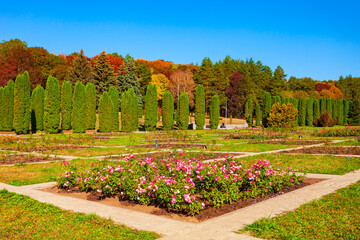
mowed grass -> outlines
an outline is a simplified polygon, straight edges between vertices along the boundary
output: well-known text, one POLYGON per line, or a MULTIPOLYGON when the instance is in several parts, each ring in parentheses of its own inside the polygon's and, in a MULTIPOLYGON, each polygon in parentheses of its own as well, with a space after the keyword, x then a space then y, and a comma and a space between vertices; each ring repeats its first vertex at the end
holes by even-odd
POLYGON ((332 145, 337 146, 360 146, 360 140, 351 140, 347 141, 335 143, 330 144, 332 145))
MULTIPOLYGON (((1 182, 17 186, 33 184, 46 182, 55 181, 58 176, 66 171, 61 161, 55 161, 50 163, 28 164, 21 164, 13 166, 0 166, 0 182, 1 182)), ((97 162, 98 160, 77 159, 71 161, 71 164, 79 170, 84 170, 90 167, 91 162, 97 162)))
POLYGON ((97 156, 114 155, 131 154, 137 152, 147 152, 155 150, 155 146, 154 144, 154 149, 148 148, 122 147, 116 148, 118 147, 109 147, 103 148, 97 147, 78 149, 66 149, 43 152, 46 154, 63 155, 67 156, 82 157, 92 157, 97 156))
POLYGON ((239 152, 264 152, 268 151, 284 149, 297 147, 299 146, 291 145, 270 144, 239 144, 229 143, 231 144, 217 145, 210 145, 208 146, 208 150, 215 151, 220 151, 239 152))
POLYGON ((101 218, 93 213, 89 215, 62 210, 52 205, 41 203, 26 196, 21 195, 9 192, 6 190, 0 190, 0 233, 1 239, 125 239, 155 239, 160 236, 152 232, 139 231, 131 229, 123 225, 118 225, 109 219, 101 218))
POLYGON ((360 216, 359 212, 360 206, 360 182, 345 188, 341 189, 335 193, 327 195, 319 200, 315 200, 302 206, 296 210, 272 219, 266 218, 257 221, 250 225, 245 227, 241 232, 249 232, 254 236, 266 239, 355 239, 360 239, 360 216))
POLYGON ((360 169, 360 158, 355 158, 343 157, 331 155, 301 155, 278 153, 273 153, 271 154, 264 154, 253 156, 246 157, 238 159, 247 168, 260 159, 264 159, 269 160, 274 169, 282 168, 283 170, 287 170, 288 167, 292 169, 303 170, 309 173, 330 174, 341 175, 355 170, 360 169))

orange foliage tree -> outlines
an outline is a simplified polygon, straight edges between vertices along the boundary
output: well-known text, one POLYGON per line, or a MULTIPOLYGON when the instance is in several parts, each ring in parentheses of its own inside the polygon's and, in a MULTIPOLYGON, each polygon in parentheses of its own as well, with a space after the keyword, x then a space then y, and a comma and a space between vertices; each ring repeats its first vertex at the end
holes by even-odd
POLYGON ((179 98, 180 94, 180 93, 185 92, 188 94, 189 98, 189 103, 190 107, 194 107, 194 99, 195 83, 193 78, 193 74, 189 70, 183 71, 178 69, 173 73, 171 74, 169 84, 169 89, 172 93, 174 97, 174 101, 176 104, 179 98))

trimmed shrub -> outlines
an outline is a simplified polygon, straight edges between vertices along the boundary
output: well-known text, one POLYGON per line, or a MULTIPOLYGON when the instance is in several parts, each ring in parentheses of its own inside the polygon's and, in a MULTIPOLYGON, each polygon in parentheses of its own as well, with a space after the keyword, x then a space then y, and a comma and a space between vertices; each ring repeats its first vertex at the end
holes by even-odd
POLYGON ((349 117, 348 120, 349 124, 353 126, 360 126, 360 101, 357 99, 356 99, 351 103, 348 116, 349 117))
POLYGON ((14 129, 17 134, 25 134, 29 132, 30 123, 31 119, 30 104, 31 100, 30 99, 30 80, 29 75, 27 71, 22 74, 18 75, 15 81, 14 94, 14 129))
POLYGON ((174 101, 172 93, 169 91, 168 91, 163 94, 162 105, 162 117, 163 129, 166 130, 171 130, 173 126, 174 122, 173 116, 174 114, 174 101))
POLYGON ((343 113, 344 117, 343 118, 344 124, 348 124, 348 116, 350 104, 349 101, 344 99, 343 102, 343 113))
POLYGON ((309 126, 313 126, 313 120, 314 122, 313 114, 314 110, 313 108, 314 104, 314 100, 312 98, 308 98, 306 102, 306 125, 309 126))
POLYGON ((116 87, 112 86, 109 89, 109 95, 112 101, 114 108, 112 112, 112 131, 118 132, 119 130, 119 116, 120 100, 119 93, 116 87))
POLYGON ((86 129, 86 95, 85 86, 82 82, 78 81, 75 85, 74 89, 73 100, 73 108, 71 120, 72 129, 74 133, 84 133, 86 129))
POLYGON ((321 114, 320 116, 321 117, 314 120, 314 126, 319 127, 331 127, 335 125, 336 124, 336 120, 335 120, 330 116, 330 112, 329 111, 325 111, 327 112, 321 114))
POLYGON ((325 98, 320 98, 320 114, 325 113, 327 109, 326 107, 327 101, 325 98))
POLYGON ((210 128, 213 129, 217 129, 219 124, 220 110, 220 104, 219 97, 218 95, 214 95, 212 98, 210 105, 210 128))
POLYGON ((297 110, 292 103, 284 104, 280 105, 279 103, 275 103, 272 107, 268 120, 269 124, 270 127, 279 128, 288 128, 295 127, 296 125, 296 116, 298 111, 297 110))
POLYGON ((305 126, 306 120, 306 100, 304 98, 300 98, 298 106, 298 125, 301 126, 305 126))
POLYGON ((182 92, 179 97, 178 106, 179 111, 178 114, 178 120, 177 124, 179 129, 181 130, 185 130, 188 129, 189 119, 189 101, 188 94, 184 92, 182 92))
POLYGON ((64 81, 62 86, 61 93, 61 121, 62 129, 66 130, 70 130, 71 128, 72 107, 73 96, 72 95, 72 87, 70 81, 64 81))
POLYGON ((96 119, 96 88, 94 84, 92 83, 87 83, 86 86, 86 129, 90 130, 94 130, 95 129, 96 119))
POLYGON ((105 91, 101 96, 99 102, 99 107, 98 111, 99 117, 99 131, 102 132, 110 132, 112 127, 112 102, 108 92, 105 91))
POLYGON ((262 119, 262 123, 264 127, 268 127, 268 118, 271 111, 272 104, 271 95, 269 92, 267 92, 264 94, 263 103, 263 108, 262 115, 263 113, 262 119))
POLYGON ((145 118, 144 123, 146 132, 147 131, 152 131, 156 129, 157 119, 157 90, 156 85, 152 84, 148 84, 145 99, 145 118))
POLYGON ((314 100, 314 106, 313 104, 314 108, 313 106, 314 112, 314 116, 313 114, 314 119, 319 118, 320 116, 320 104, 319 100, 314 100))
POLYGON ((202 130, 204 129, 205 121, 205 93, 204 86, 200 84, 198 86, 197 84, 195 95, 195 120, 196 130, 202 130))
POLYGON ((7 131, 11 131, 13 130, 14 110, 14 82, 13 80, 9 80, 7 86, 4 87, 3 98, 3 104, 4 102, 3 109, 3 114, 2 112, 3 118, 3 129, 1 130, 7 131))
POLYGON ((59 129, 60 119, 60 89, 58 80, 55 77, 49 76, 47 80, 45 92, 44 109, 44 129, 46 133, 52 133, 50 134, 58 133, 59 129))
POLYGON ((122 94, 121 105, 121 131, 127 132, 136 131, 138 128, 138 99, 133 89, 134 88, 130 88, 122 94))
POLYGON ((40 130, 40 131, 44 130, 44 107, 45 91, 42 86, 38 85, 33 91, 32 93, 31 100, 31 127, 32 131, 40 130))
POLYGON ((256 124, 256 126, 261 126, 261 109, 259 104, 257 103, 256 102, 255 108, 256 124))

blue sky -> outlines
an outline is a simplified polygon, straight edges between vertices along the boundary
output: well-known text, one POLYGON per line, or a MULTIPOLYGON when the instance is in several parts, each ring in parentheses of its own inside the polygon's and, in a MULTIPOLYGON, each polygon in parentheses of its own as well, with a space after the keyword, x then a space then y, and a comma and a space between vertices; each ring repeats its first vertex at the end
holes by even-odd
POLYGON ((18 1, 14 4, 8 2, 0 4, 0 41, 18 38, 27 42, 29 46, 42 46, 52 53, 63 53, 67 54, 84 49, 86 55, 91 57, 104 50, 109 53, 114 52, 125 55, 128 53, 135 58, 143 58, 149 60, 162 59, 180 63, 200 63, 204 57, 210 57, 213 62, 224 59, 227 54, 236 59, 252 58, 263 62, 274 70, 278 64, 282 66, 288 76, 309 77, 318 80, 336 80, 342 75, 360 76, 360 19, 358 15, 360 1, 195 1, 116 1, 46 1, 18 1))

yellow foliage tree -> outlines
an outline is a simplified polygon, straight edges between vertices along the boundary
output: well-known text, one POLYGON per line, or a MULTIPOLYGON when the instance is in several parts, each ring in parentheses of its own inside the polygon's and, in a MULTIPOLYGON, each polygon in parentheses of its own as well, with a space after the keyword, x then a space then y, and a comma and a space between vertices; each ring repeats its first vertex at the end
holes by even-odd
POLYGON ((165 75, 161 74, 155 74, 151 76, 153 77, 152 78, 151 83, 155 85, 156 85, 157 89, 157 99, 160 100, 161 100, 164 92, 168 90, 169 82, 169 80, 165 75))
POLYGON ((268 119, 270 127, 281 128, 285 127, 286 128, 291 127, 295 127, 296 122, 295 122, 298 111, 297 110, 292 103, 285 104, 284 102, 281 107, 279 103, 272 104, 272 108, 268 119))

